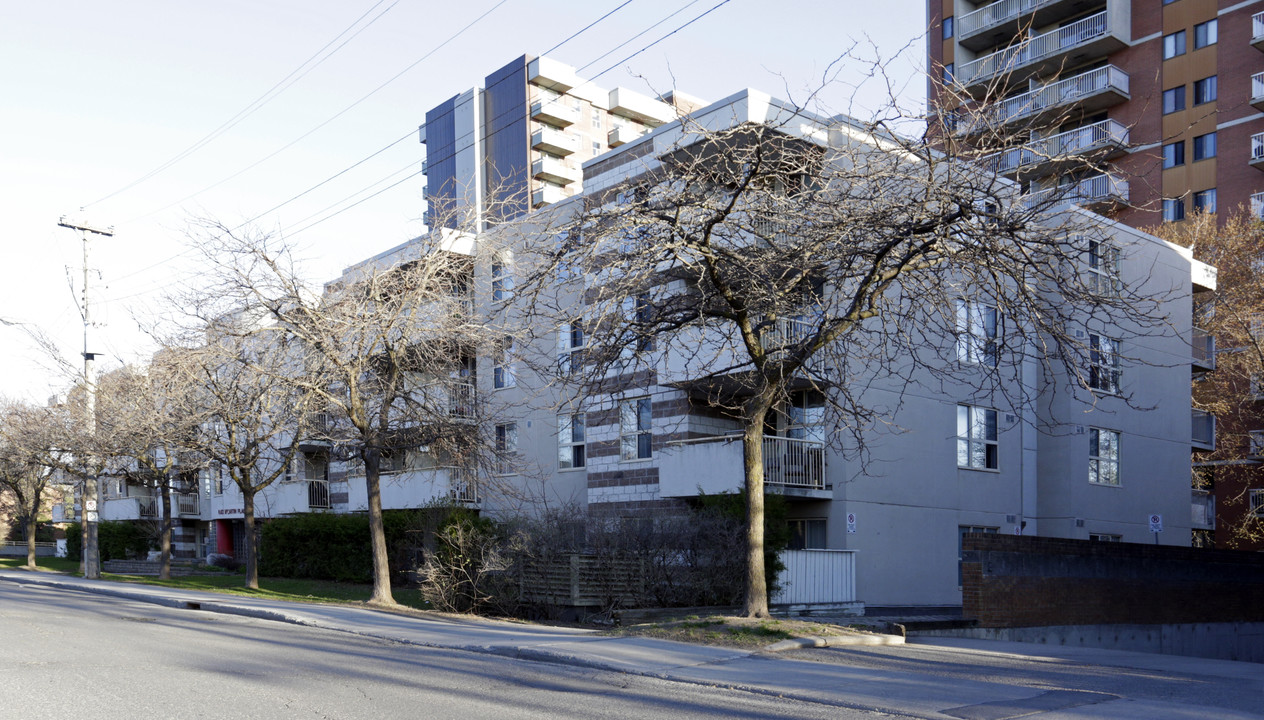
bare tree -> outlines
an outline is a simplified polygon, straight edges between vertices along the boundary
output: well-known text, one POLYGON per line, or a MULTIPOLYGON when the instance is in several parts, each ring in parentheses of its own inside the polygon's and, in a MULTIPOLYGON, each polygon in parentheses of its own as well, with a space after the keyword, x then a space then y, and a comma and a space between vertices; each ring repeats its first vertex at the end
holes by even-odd
POLYGON ((472 499, 479 468, 490 466, 489 443, 481 431, 487 405, 476 395, 475 358, 489 346, 487 327, 474 316, 471 289, 474 261, 463 235, 444 232, 412 242, 404 259, 364 263, 322 291, 310 285, 296 269, 285 248, 270 244, 266 238, 240 238, 221 226, 211 226, 215 251, 221 263, 224 293, 240 298, 276 323, 272 341, 284 340, 291 354, 292 367, 276 376, 304 397, 322 414, 322 423, 312 430, 346 460, 363 469, 372 547, 374 588, 370 603, 393 604, 383 521, 381 486, 383 474, 413 470, 420 463, 447 469, 452 499, 472 499))
POLYGON ((768 107, 765 115, 735 122, 730 107, 659 129, 643 149, 594 184, 602 188, 549 218, 524 225, 520 264, 526 268, 515 308, 540 335, 555 332, 561 322, 580 323, 587 332, 583 360, 566 368, 590 397, 602 397, 636 380, 687 389, 691 401, 733 421, 742 433, 747 498, 745 614, 768 615, 763 533, 765 428, 780 414, 789 413, 792 393, 817 398, 839 431, 827 438, 844 451, 863 454, 865 432, 877 423, 892 423, 899 402, 877 402, 868 390, 881 387, 897 396, 923 388, 966 387, 965 395, 1003 394, 1017 406, 1033 402, 1033 385, 1022 381, 1017 367, 1033 360, 1053 385, 1117 392, 1118 338, 1168 332, 1159 313, 1160 299, 1175 287, 1126 287, 1118 283, 1116 246, 1087 212, 1053 212, 1066 203, 1059 191, 1022 196, 1017 185, 950 149, 939 151, 890 131, 895 115, 869 123, 822 116, 757 96, 746 96, 747 107, 768 107))
POLYGON ((4 401, 0 408, 0 487, 10 493, 14 500, 15 519, 22 524, 26 536, 28 569, 36 569, 36 532, 38 519, 53 472, 52 458, 56 453, 57 422, 52 410, 14 401, 4 401))

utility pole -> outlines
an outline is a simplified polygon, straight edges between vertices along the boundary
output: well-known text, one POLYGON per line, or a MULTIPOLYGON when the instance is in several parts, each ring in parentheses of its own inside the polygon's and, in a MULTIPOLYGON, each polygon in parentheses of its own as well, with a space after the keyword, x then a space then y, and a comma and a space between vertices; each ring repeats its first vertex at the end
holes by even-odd
MULTIPOLYGON (((71 220, 64 216, 58 222, 59 226, 79 231, 82 239, 83 253, 83 279, 81 309, 84 330, 83 335, 83 381, 86 394, 86 429, 90 437, 95 436, 96 382, 93 363, 96 355, 90 349, 90 332, 92 328, 89 295, 90 267, 90 236, 95 234, 107 237, 113 237, 113 227, 102 228, 71 220)), ((82 495, 83 545, 83 577, 97 580, 100 576, 100 560, 98 531, 99 511, 99 476, 91 472, 91 465, 85 460, 84 488, 82 495)))

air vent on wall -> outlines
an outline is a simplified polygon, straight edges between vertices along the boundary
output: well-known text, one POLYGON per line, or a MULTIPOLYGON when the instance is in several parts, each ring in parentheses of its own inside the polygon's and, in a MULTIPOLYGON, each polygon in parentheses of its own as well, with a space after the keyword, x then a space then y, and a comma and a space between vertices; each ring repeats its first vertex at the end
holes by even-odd
POLYGON ((1078 528, 1083 528, 1085 525, 1084 519, 1076 518, 1075 521, 1075 526, 1078 528))

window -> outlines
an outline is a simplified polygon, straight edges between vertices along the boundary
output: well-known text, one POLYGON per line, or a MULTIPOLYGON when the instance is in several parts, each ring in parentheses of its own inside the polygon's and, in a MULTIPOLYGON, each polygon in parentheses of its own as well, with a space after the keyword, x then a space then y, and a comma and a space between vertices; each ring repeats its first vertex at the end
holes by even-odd
POLYGON ((1249 489, 1249 511, 1252 516, 1264 516, 1264 489, 1249 489))
POLYGON ((1215 213, 1217 210, 1217 194, 1215 188, 1205 190, 1193 193, 1193 206, 1196 211, 1207 213, 1215 213))
POLYGON ((806 391, 795 391, 790 394, 786 407, 785 424, 783 430, 785 437, 824 443, 826 430, 825 423, 825 406, 824 397, 820 392, 806 391))
POLYGON ((620 443, 622 460, 638 460, 652 457, 652 404, 650 398, 643 397, 622 401, 620 408, 620 443))
POLYGON ((955 63, 948 63, 943 66, 942 81, 945 84, 950 84, 954 82, 955 63))
POLYGON ((1118 393, 1120 376, 1118 349, 1118 341, 1099 335, 1091 334, 1089 338, 1090 352, 1089 387, 1093 389, 1108 393, 1118 393))
POLYGON ((503 256, 493 261, 491 268, 491 280, 492 300, 496 302, 506 301, 512 298, 513 288, 513 278, 510 266, 510 258, 503 256))
POLYGON ((790 534, 790 541, 787 549, 793 550, 814 549, 827 549, 826 519, 789 519, 787 523, 790 534))
POLYGON ((1185 206, 1183 198, 1163 198, 1162 214, 1164 222, 1177 222, 1185 219, 1185 206))
POLYGON ((624 298, 622 305, 623 312, 627 322, 626 341, 621 350, 621 355, 626 359, 631 357, 637 352, 648 352, 653 350, 654 346, 652 332, 650 325, 652 317, 652 304, 648 294, 640 294, 633 298, 624 298))
POLYGON ((602 127, 601 111, 596 107, 592 107, 591 123, 591 127, 600 130, 602 127))
POLYGON ((1116 486, 1120 485, 1119 466, 1119 447, 1120 435, 1117 431, 1094 428, 1090 428, 1089 433, 1089 482, 1095 484, 1116 486))
POLYGON ((1215 157, 1217 153, 1217 140, 1216 133, 1212 132, 1204 135, 1198 136, 1193 139, 1193 159, 1195 162, 1215 157))
POLYGON ((516 423, 508 423, 495 425, 495 442, 497 469, 498 474, 509 474, 514 472, 515 456, 517 449, 517 436, 516 423))
POLYGON ((595 156, 601 154, 602 150, 602 146, 601 142, 593 140, 591 144, 592 150, 592 154, 595 156))
POLYGON ((493 358, 493 387, 497 389, 515 386, 515 369, 513 360, 514 352, 514 341, 512 337, 505 337, 501 343, 496 347, 493 358))
POLYGON ((1196 50, 1211 45, 1216 44, 1218 40, 1218 19, 1213 19, 1206 22, 1194 25, 1194 46, 1196 50))
POLYGON ((562 324, 558 331, 558 363, 559 371, 564 374, 575 372, 580 369, 581 356, 574 354, 579 350, 584 349, 586 340, 582 324, 578 321, 562 324))
POLYGON ((1217 76, 1214 75, 1194 82, 1193 93, 1194 94, 1193 103, 1195 106, 1215 101, 1217 98, 1217 76))
POLYGON ((1186 50, 1186 34, 1184 30, 1176 32, 1163 37, 1163 57, 1165 60, 1185 54, 1186 50))
POLYGON ((1001 335, 1001 316, 995 307, 958 298, 956 302, 956 314, 957 358, 959 362, 970 364, 981 364, 990 367, 997 367, 999 354, 999 339, 1001 335))
POLYGON ((586 414, 580 413, 562 414, 558 416, 558 469, 564 469, 585 468, 585 430, 586 414))
POLYGON ((1162 99, 1162 110, 1164 115, 1180 111, 1185 109, 1185 88, 1183 85, 1163 91, 1162 99))
POLYGON ((1098 533, 1089 533, 1089 540, 1097 542, 1122 542, 1122 536, 1118 534, 1098 533))
POLYGON ((1166 169, 1184 165, 1185 163, 1185 144, 1183 140, 1176 142, 1162 145, 1163 159, 1163 168, 1166 169))
POLYGON ((946 40, 952 38, 954 35, 954 16, 949 16, 944 18, 942 25, 942 38, 946 40))
POLYGON ((994 527, 972 526, 959 526, 958 539, 958 586, 962 585, 963 579, 962 566, 964 555, 963 550, 964 542, 964 537, 968 534, 997 534, 998 528, 994 527))
POLYGON ((994 470, 998 469, 998 445, 997 410, 964 405, 957 405, 957 450, 958 466, 962 468, 994 470))
POLYGON ((1117 296, 1121 288, 1120 273, 1120 253, 1119 249, 1108 243, 1090 239, 1088 251, 1088 269, 1089 273, 1088 282, 1089 289, 1095 291, 1098 295, 1117 296))

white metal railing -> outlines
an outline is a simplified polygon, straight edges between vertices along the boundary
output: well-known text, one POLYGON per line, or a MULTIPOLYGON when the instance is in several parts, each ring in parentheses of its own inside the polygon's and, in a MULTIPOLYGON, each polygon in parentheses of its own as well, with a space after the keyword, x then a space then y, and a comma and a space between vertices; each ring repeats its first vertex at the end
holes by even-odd
MULTIPOLYGON (((798 343, 812 336, 816 330, 815 324, 796 317, 777 318, 772 324, 760 329, 760 340, 766 350, 774 350, 798 343)), ((762 317, 760 323, 767 322, 762 317)))
POLYGON ((176 494, 174 500, 177 516, 195 516, 200 515, 200 497, 196 494, 176 494))
POLYGON ((158 518, 158 513, 159 505, 156 498, 152 497, 137 497, 138 516, 142 518, 158 518))
POLYGON ((1251 430, 1248 434, 1248 457, 1253 458, 1259 458, 1264 455, 1264 430, 1251 430))
MULTIPOLYGON (((1002 125, 1029 117, 1045 110, 1073 103, 1106 91, 1113 91, 1125 96, 1129 96, 1129 75, 1113 64, 1058 81, 1042 85, 1032 90, 997 102, 979 111, 979 124, 985 127, 1002 125)), ((963 123, 960 129, 961 134, 974 130, 972 123, 963 123)))
POLYGON ((1255 193, 1250 196, 1250 210, 1254 218, 1264 220, 1264 192, 1258 192, 1260 193, 1255 193))
POLYGON ((994 164, 997 172, 1004 173, 1011 172, 1022 167, 1061 159, 1111 145, 1124 146, 1128 144, 1128 128, 1117 120, 1107 119, 1065 132, 1035 140, 1026 146, 1000 152, 984 158, 988 165, 994 164))
POLYGON ((1191 410, 1191 440, 1195 443, 1207 446, 1214 446, 1215 440, 1215 416, 1205 411, 1199 410, 1191 410))
POLYGON ((1253 14, 1252 20, 1253 26, 1252 37, 1253 41, 1257 41, 1264 40, 1264 12, 1253 14))
POLYGON ((958 80, 964 84, 983 79, 1049 58, 1106 35, 1111 31, 1108 12, 1101 12, 1054 30, 1033 37, 1013 46, 1000 50, 964 64, 958 69, 958 80))
POLYGON ((449 384, 447 389, 448 399, 448 413, 450 417, 466 419, 473 419, 476 414, 476 407, 475 388, 473 384, 468 382, 455 382, 449 384))
POLYGON ((309 509, 329 509, 332 507, 330 497, 329 482, 324 480, 307 480, 308 505, 309 509))
POLYGON ((1252 103, 1258 102, 1264 99, 1264 72, 1252 74, 1251 83, 1251 99, 1252 103))
POLYGON ((460 503, 480 503, 475 473, 466 467, 456 466, 445 466, 441 469, 446 470, 449 480, 449 496, 451 500, 460 503))
POLYGON ((824 445, 821 441, 772 436, 763 438, 763 460, 765 479, 765 484, 772 485, 817 489, 824 489, 825 467, 825 452, 824 445))
POLYGON ((1023 201, 1028 210, 1050 205, 1052 209, 1065 203, 1072 204, 1089 204, 1110 201, 1127 202, 1129 197, 1128 182, 1110 174, 1100 174, 1082 180, 1072 186, 1054 188, 1029 194, 1023 201))
POLYGON ((785 569, 779 577, 779 591, 770 600, 776 604, 790 604, 845 603, 856 602, 855 565, 855 550, 786 550, 779 555, 785 569))
POLYGON ((1264 160, 1264 131, 1251 136, 1251 162, 1264 160))
POLYGON ((1053 5, 1062 0, 998 0, 979 9, 962 16, 957 20, 956 29, 958 36, 965 37, 1028 13, 1044 7, 1053 5))

